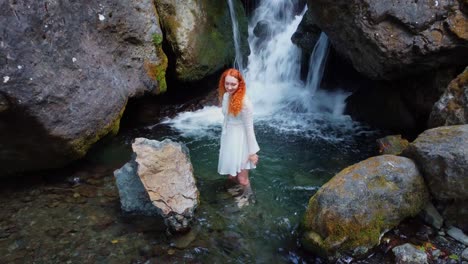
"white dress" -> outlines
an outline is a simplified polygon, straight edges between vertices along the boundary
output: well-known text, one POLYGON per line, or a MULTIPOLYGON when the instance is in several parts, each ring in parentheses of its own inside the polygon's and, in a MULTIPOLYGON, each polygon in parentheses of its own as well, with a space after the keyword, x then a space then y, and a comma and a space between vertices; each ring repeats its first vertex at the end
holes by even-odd
POLYGON ((226 92, 223 97, 222 106, 222 111, 224 116, 224 120, 221 137, 218 167, 218 173, 222 175, 230 175, 235 176, 243 169, 253 169, 257 167, 249 160, 249 155, 254 154, 260 150, 255 136, 253 122, 253 106, 249 99, 245 95, 243 102, 243 106, 241 112, 236 116, 234 116, 230 113, 228 113, 230 94, 226 92))

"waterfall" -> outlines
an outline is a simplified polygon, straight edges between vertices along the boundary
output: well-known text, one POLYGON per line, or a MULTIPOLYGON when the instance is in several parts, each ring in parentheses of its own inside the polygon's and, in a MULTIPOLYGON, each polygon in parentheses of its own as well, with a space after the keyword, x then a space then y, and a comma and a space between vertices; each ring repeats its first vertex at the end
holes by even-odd
POLYGON ((307 77, 306 86, 310 90, 312 94, 315 94, 320 84, 322 79, 325 66, 326 60, 328 53, 328 49, 329 43, 328 38, 325 33, 322 32, 313 50, 309 63, 309 71, 307 77))
MULTIPOLYGON (((280 133, 297 134, 314 138, 318 137, 328 140, 341 140, 343 135, 352 134, 356 127, 349 116, 344 116, 345 100, 349 94, 340 91, 328 92, 319 89, 323 73, 329 45, 326 35, 322 33, 315 47, 310 59, 310 67, 306 83, 300 78, 301 60, 302 55, 300 49, 292 43, 291 37, 296 30, 307 8, 296 16, 299 0, 263 0, 258 5, 249 21, 248 34, 248 41, 251 52, 248 58, 248 65, 243 72, 247 86, 247 93, 253 103, 256 123, 280 133), (254 30, 259 24, 264 32, 258 36, 254 35, 254 30)), ((188 114, 184 113, 168 122, 184 134, 193 136, 206 135, 217 135, 212 131, 217 129, 223 118, 218 108, 213 106, 188 114)), ((242 68, 242 58, 240 54, 239 38, 232 0, 228 0, 230 9, 236 48, 236 66, 242 68)))
POLYGON ((244 72, 244 68, 243 59, 240 47, 240 34, 239 34, 237 18, 232 0, 228 0, 228 3, 229 7, 232 26, 234 44, 235 48, 235 55, 234 68, 237 68, 240 72, 244 72))

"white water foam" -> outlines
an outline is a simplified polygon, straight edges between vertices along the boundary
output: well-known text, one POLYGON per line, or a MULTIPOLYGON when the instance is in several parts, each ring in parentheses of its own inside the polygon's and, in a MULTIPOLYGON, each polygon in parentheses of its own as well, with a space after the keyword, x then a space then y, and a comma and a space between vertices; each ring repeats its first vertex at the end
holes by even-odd
MULTIPOLYGON (((330 141, 340 141, 359 132, 361 128, 347 116, 343 115, 346 97, 350 94, 339 91, 329 92, 319 90, 329 46, 327 36, 322 33, 311 57, 308 77, 306 83, 300 79, 301 59, 301 50, 291 42, 291 36, 296 30, 306 9, 299 15, 293 16, 297 4, 294 0, 264 0, 255 11, 249 23, 249 44, 251 51, 248 61, 248 66, 243 72, 247 85, 247 93, 254 105, 256 126, 269 127, 280 133, 293 134, 313 138, 320 138, 330 141), (268 25, 269 38, 265 39, 260 39, 253 34, 254 27, 260 22, 268 25)), ((184 135, 194 137, 215 135, 220 128, 222 121, 221 109, 214 107, 207 107, 199 111, 182 113, 170 120, 165 121, 184 135)))

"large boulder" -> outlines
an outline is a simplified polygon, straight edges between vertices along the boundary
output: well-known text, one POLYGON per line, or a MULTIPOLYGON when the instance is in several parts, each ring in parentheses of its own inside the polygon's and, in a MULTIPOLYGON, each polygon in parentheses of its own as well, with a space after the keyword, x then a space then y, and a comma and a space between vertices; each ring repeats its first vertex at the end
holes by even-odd
POLYGON ((154 41, 155 36, 162 36, 154 6, 151 0, 133 0, 73 1, 69 0, 40 2, 32 0, 22 1, 2 1, 0 5, 0 66, 0 166, 0 174, 9 174, 18 172, 60 167, 83 156, 94 143, 107 134, 117 132, 120 118, 125 108, 128 97, 139 95, 145 92, 158 92, 162 74, 155 72, 156 66, 164 62, 163 53, 159 53, 154 41))
POLYGON ((422 173, 432 195, 442 209, 442 213, 444 217, 448 218, 448 223, 452 223, 457 225, 463 229, 468 231, 468 226, 465 221, 468 217, 468 210, 466 207, 468 200, 468 125, 458 125, 433 128, 425 131, 416 138, 403 153, 403 155, 411 158, 416 162, 422 173))
MULTIPOLYGON (((183 82, 193 82, 201 80, 206 77, 217 72, 225 67, 233 64, 235 56, 235 50, 230 13, 227 1, 221 1, 205 0, 199 1, 191 0, 183 1, 161 0, 156 0, 155 3, 158 11, 169 49, 173 56, 172 58, 175 62, 174 68, 169 69, 174 72, 176 80, 183 82)), ((247 20, 242 3, 238 0, 233 0, 235 13, 236 13, 241 38, 242 50, 245 58, 248 54, 247 29, 247 20)))
POLYGON ((152 203, 158 210, 168 226, 173 230, 178 232, 187 230, 194 217, 194 211, 198 205, 199 201, 199 193, 196 184, 192 166, 189 155, 188 150, 185 146, 167 139, 161 142, 142 138, 136 138, 132 146, 135 156, 135 161, 137 165, 137 173, 152 203))
POLYGON ((453 80, 448 86, 445 92, 441 97, 434 105, 429 118, 429 127, 456 125, 467 124, 468 122, 468 67, 466 67, 464 71, 453 80))
POLYGON ((417 1, 403 0, 376 1, 366 0, 361 1, 353 0, 340 0, 336 1, 318 0, 308 0, 309 11, 308 16, 327 34, 336 50, 351 61, 357 70, 374 79, 396 79, 408 74, 418 73, 448 65, 468 65, 468 20, 466 16, 466 9, 459 7, 462 1, 440 0, 421 0, 417 1))
POLYGON ((328 182, 310 199, 303 223, 304 232, 303 239, 303 245, 308 249, 320 255, 334 258, 341 254, 350 252, 355 255, 361 255, 380 243, 380 239, 383 233, 398 225, 403 219, 418 214, 424 207, 428 199, 428 194, 422 177, 413 161, 407 158, 390 155, 373 157, 344 169, 328 182))

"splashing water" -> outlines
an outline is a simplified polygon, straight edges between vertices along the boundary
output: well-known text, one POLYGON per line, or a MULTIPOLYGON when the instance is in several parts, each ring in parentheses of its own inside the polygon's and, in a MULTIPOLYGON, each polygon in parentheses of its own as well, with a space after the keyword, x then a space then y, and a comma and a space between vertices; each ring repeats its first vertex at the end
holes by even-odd
MULTIPOLYGON (((326 62, 329 44, 326 35, 322 33, 311 56, 308 76, 306 82, 300 79, 301 61, 301 50, 291 42, 291 36, 296 30, 307 8, 299 15, 294 15, 297 5, 296 1, 290 0, 261 1, 250 20, 248 29, 249 35, 248 39, 251 53, 248 59, 248 66, 243 72, 247 85, 247 93, 254 105, 256 126, 262 128, 267 128, 282 134, 291 134, 303 136, 309 138, 320 138, 333 141, 341 141, 359 132, 363 129, 343 113, 346 98, 349 94, 341 91, 327 92, 319 89, 326 62), (262 23, 266 32, 262 37, 255 36, 254 29, 258 23, 262 23)), ((191 113, 183 113, 171 120, 164 121, 186 136, 193 137, 206 136, 211 137, 219 130, 222 120, 220 109, 208 107, 191 113)), ((236 42, 236 62, 241 58, 239 43, 236 42)), ((237 32, 237 22, 232 15, 233 25, 233 31, 237 32)), ((231 0, 229 1, 231 12, 234 15, 231 0)), ((234 38, 238 40, 238 33, 234 33, 234 38)))

